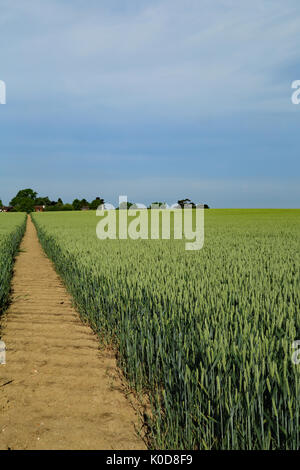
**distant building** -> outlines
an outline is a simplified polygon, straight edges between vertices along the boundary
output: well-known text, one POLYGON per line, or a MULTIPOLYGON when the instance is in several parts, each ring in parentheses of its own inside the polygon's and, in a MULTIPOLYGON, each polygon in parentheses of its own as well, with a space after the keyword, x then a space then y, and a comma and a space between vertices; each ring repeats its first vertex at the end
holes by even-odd
POLYGON ((89 207, 88 206, 84 206, 80 209, 83 211, 85 211, 89 210, 89 207))
POLYGON ((45 205, 36 205, 35 207, 34 205, 35 212, 44 212, 45 208, 45 205))
POLYGON ((11 206, 3 206, 0 210, 2 212, 11 212, 14 208, 11 206))

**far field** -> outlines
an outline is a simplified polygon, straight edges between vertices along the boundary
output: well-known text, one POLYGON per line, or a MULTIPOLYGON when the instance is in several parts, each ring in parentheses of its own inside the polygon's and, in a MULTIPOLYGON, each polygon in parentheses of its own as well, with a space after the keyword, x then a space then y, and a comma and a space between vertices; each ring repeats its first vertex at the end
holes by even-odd
POLYGON ((299 425, 300 383, 300 369, 291 361, 293 340, 300 339, 300 210, 207 210, 205 214, 205 245, 201 251, 184 251, 184 240, 98 240, 96 236, 96 212, 46 213, 33 215, 41 243, 69 290, 83 319, 88 321, 101 340, 113 343, 119 352, 119 362, 129 383, 151 401, 152 416, 149 420, 150 443, 154 448, 183 449, 295 449, 300 447, 299 425))

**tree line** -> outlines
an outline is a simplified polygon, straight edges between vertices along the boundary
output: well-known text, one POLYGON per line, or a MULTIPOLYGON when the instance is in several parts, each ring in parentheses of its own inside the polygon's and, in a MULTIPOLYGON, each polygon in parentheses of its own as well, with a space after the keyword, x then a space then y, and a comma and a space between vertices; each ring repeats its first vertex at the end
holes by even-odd
MULTIPOLYGON (((50 200, 48 196, 43 197, 39 196, 37 192, 29 188, 20 190, 14 198, 10 201, 8 209, 15 212, 25 212, 29 213, 34 211, 36 206, 44 206, 44 211, 65 211, 80 210, 85 207, 89 209, 97 209, 99 205, 104 204, 104 199, 97 197, 90 202, 85 199, 76 199, 71 203, 64 203, 60 197, 57 201, 50 200)), ((0 208, 4 208, 4 207, 0 198, 0 208)))
MULTIPOLYGON (((96 210, 101 205, 105 204, 104 198, 98 197, 89 202, 85 199, 74 199, 72 203, 64 203, 60 197, 57 201, 50 200, 48 196, 44 197, 38 196, 38 193, 32 189, 29 188, 20 190, 14 198, 10 202, 10 207, 6 209, 16 212, 25 212, 29 213, 35 211, 35 206, 43 206, 44 211, 78 211, 84 209, 96 210)), ((197 207, 191 200, 186 198, 184 199, 178 200, 178 205, 182 208, 187 205, 191 207, 197 207)), ((166 207, 166 203, 160 202, 154 202, 153 204, 162 208, 166 207)), ((119 207, 128 209, 134 204, 130 202, 125 203, 127 207, 119 207)), ((0 198, 0 209, 4 207, 0 198)), ((204 204, 204 208, 208 208, 208 204, 204 204)))

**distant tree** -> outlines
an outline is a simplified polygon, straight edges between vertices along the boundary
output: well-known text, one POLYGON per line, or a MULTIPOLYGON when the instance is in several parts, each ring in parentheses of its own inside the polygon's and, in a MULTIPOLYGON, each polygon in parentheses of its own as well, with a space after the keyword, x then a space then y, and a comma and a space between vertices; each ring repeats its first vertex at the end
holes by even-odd
POLYGON ((72 211, 73 209, 73 208, 72 204, 64 204, 62 205, 60 210, 65 211, 72 211))
POLYGON ((150 206, 149 207, 150 210, 151 206, 155 206, 160 208, 161 209, 165 209, 167 206, 168 205, 164 202, 152 202, 150 206))
POLYGON ((3 206, 2 200, 0 198, 0 208, 4 207, 3 206))
POLYGON ((89 203, 86 199, 82 199, 80 202, 81 206, 80 209, 83 207, 89 207, 89 203))
MULTIPOLYGON (((43 205, 46 205, 46 210, 49 211, 59 211, 64 210, 63 208, 64 204, 61 198, 57 198, 59 199, 56 201, 50 201, 47 197, 48 201, 44 201, 47 202, 43 205)), ((41 199, 45 199, 47 198, 43 198, 41 199)))
POLYGON ((194 208, 196 207, 195 205, 190 199, 186 198, 187 199, 178 200, 178 205, 183 209, 186 205, 190 206, 194 208))
POLYGON ((46 206, 45 210, 50 212, 61 211, 70 211, 74 210, 73 205, 71 204, 61 204, 57 203, 54 205, 46 206))
POLYGON ((30 213, 34 211, 35 201, 29 197, 25 197, 27 198, 22 198, 17 204, 13 205, 14 209, 14 211, 19 212, 25 212, 30 213))
POLYGON ((82 207, 89 207, 89 203, 86 199, 78 200, 80 199, 75 199, 72 204, 74 210, 81 210, 82 207))
POLYGON ((78 199, 74 199, 73 203, 72 204, 74 210, 76 210, 76 211, 81 209, 81 201, 78 199))
POLYGON ((130 209, 130 207, 134 204, 130 202, 121 202, 120 206, 119 207, 120 210, 123 210, 126 209, 124 210, 128 209, 126 210, 130 209))
POLYGON ((51 204, 51 202, 48 197, 37 197, 35 201, 35 205, 41 205, 50 206, 51 204))
POLYGON ((29 199, 34 202, 36 201, 37 194, 38 193, 33 190, 28 188, 29 189, 24 189, 19 191, 15 197, 10 201, 10 205, 15 207, 23 203, 21 201, 29 199))
POLYGON ((104 199, 103 199, 99 197, 95 198, 89 205, 90 209, 93 210, 97 210, 97 208, 105 203, 104 199))

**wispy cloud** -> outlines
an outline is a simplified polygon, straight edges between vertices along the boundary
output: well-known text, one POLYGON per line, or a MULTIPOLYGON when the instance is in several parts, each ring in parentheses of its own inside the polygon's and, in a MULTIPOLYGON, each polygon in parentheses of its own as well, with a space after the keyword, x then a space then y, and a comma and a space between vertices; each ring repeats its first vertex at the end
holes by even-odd
POLYGON ((18 0, 12 3, 5 1, 0 2, 0 8, 4 13, 1 19, 2 69, 7 71, 9 81, 21 99, 28 97, 46 102, 57 94, 59 100, 62 94, 83 104, 90 101, 113 111, 118 110, 125 112, 147 108, 149 112, 159 111, 163 116, 177 112, 185 116, 194 116, 215 113, 227 113, 247 108, 256 108, 275 111, 288 110, 286 79, 277 75, 279 69, 298 59, 300 44, 300 6, 298 1, 267 1, 255 0, 251 3, 232 1, 211 2, 207 0, 195 1, 164 0, 159 1, 133 2, 136 7, 129 10, 117 8, 123 3, 128 5, 132 2, 114 2, 110 9, 109 2, 48 2, 33 0, 25 3, 18 0))
POLYGON ((0 152, 9 158, 2 167, 3 174, 8 175, 22 168, 22 175, 29 179, 33 167, 36 172, 36 182, 44 178, 43 169, 52 162, 54 172, 70 167, 69 178, 76 178, 76 172, 82 173, 81 161, 109 177, 111 167, 130 181, 132 170, 136 181, 144 178, 146 172, 152 173, 148 160, 166 177, 182 173, 192 181, 195 171, 199 178, 218 179, 247 178, 249 171, 268 181, 278 176, 278 158, 282 159, 284 177, 295 177, 300 168, 295 158, 297 151, 295 133, 299 120, 299 109, 290 103, 291 82, 300 76, 300 3, 296 0, 255 0, 248 2, 233 0, 122 0, 84 1, 0 0, 0 78, 7 82, 7 104, 0 114, 1 141, 0 152), (39 173, 34 165, 38 157, 40 162, 39 173), (284 155, 279 157, 279 149, 284 149, 284 155), (23 159, 28 160, 28 173, 23 159), (277 171, 275 176, 272 161, 277 171), (12 161, 19 164, 12 167, 12 161))

